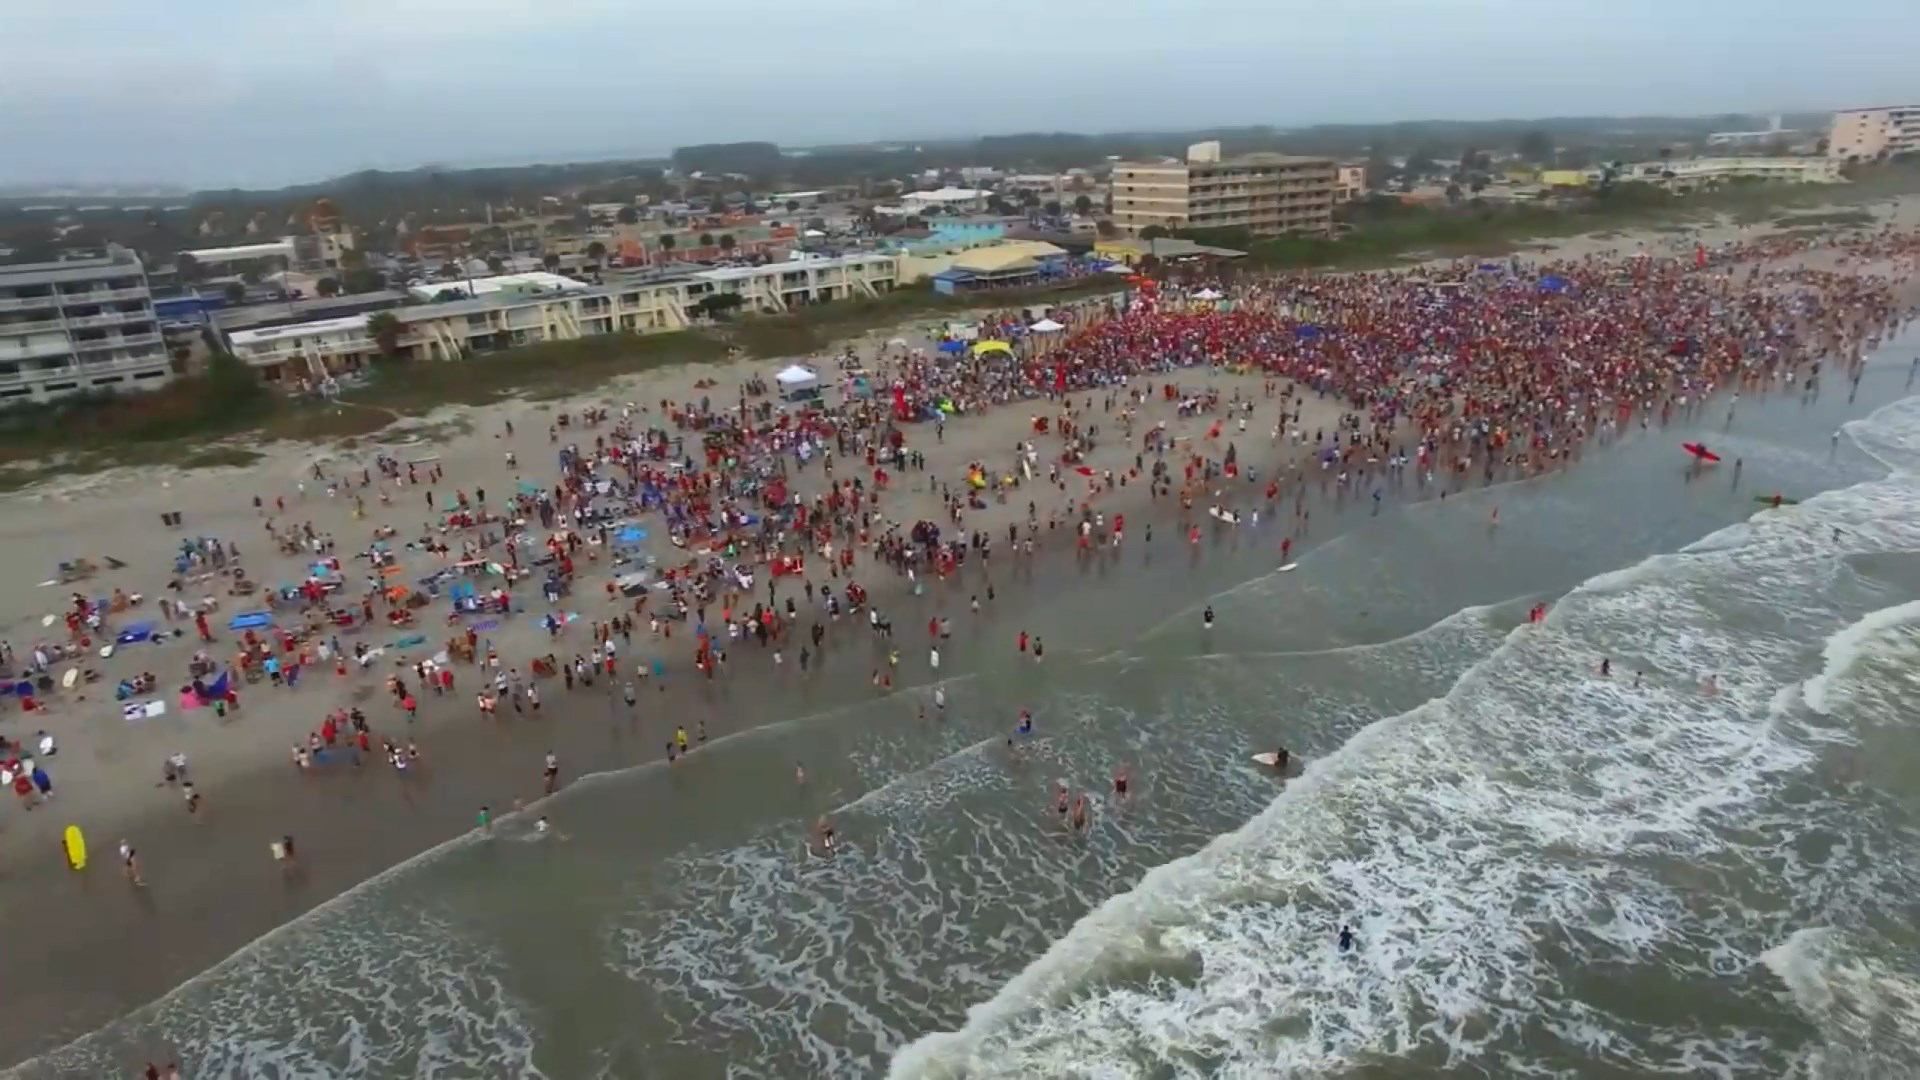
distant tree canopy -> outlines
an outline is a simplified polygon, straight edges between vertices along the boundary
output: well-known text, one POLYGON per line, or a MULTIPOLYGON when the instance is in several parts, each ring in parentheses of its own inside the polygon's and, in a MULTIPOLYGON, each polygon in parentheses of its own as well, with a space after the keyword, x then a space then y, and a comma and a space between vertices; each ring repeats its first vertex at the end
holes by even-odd
POLYGON ((1075 213, 1084 216, 1091 213, 1093 203, 1091 197, 1085 194, 1074 197, 1073 204, 1075 213))
POLYGON ((728 143, 701 144, 676 148, 671 157, 675 168, 684 173, 739 173, 754 178, 779 176, 784 159, 777 144, 768 142, 736 142, 728 143))
POLYGON ((336 297, 342 290, 341 282, 334 277, 322 277, 316 283, 316 291, 320 297, 336 297))
POLYGON ((1161 226, 1157 225, 1151 225, 1142 229, 1139 234, 1142 240, 1151 240, 1161 238, 1168 235, 1168 230, 1161 226))
POLYGON ((1536 129, 1525 132, 1518 141, 1516 148, 1521 157, 1526 161, 1537 164, 1551 164, 1554 157, 1554 141, 1551 134, 1543 130, 1536 129))

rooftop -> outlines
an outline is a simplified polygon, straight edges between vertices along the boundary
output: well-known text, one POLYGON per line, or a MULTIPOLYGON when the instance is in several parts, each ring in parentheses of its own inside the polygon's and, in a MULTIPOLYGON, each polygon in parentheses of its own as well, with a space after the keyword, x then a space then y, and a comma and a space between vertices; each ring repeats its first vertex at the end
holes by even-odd
POLYGON ((272 257, 285 257, 293 255, 293 243, 291 237, 270 242, 189 250, 182 253, 202 263, 230 262, 272 257))
POLYGON ((409 287, 408 291, 418 299, 432 300, 445 290, 451 289, 473 297, 506 291, 518 293, 554 293, 584 290, 590 286, 566 277, 543 271, 529 272, 431 282, 409 287))
POLYGON ((283 326, 231 332, 229 336, 233 345, 237 347, 289 337, 302 337, 348 331, 360 332, 363 336, 370 317, 363 314, 348 317, 313 321, 283 326))
POLYGON ((879 262, 891 263, 892 257, 876 252, 865 252, 856 254, 832 257, 796 259, 755 266, 727 267, 699 272, 692 276, 709 281, 739 281, 767 275, 805 270, 828 269, 879 262))

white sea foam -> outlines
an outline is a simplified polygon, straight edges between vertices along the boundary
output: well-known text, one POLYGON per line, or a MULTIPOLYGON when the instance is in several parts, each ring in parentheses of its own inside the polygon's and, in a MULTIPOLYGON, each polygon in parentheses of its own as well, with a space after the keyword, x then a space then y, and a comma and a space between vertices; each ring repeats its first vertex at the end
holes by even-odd
MULTIPOLYGON (((1738 1073, 1783 1060, 1765 1035, 1658 1031, 1563 992, 1550 950, 1590 963, 1671 955, 1710 979, 1741 970, 1756 957, 1713 931, 1685 874, 1748 859, 1736 830, 1792 828, 1748 813, 1816 758, 1809 742, 1783 726, 1809 641, 1859 620, 1845 556, 1920 549, 1920 485, 1899 475, 1824 495, 1716 533, 1682 552, 1597 578, 1555 606, 1545 626, 1523 628, 1437 702, 1377 723, 1305 774, 1244 827, 1147 874, 1136 888, 1108 899, 970 1015, 959 1031, 923 1038, 896 1055, 891 1074, 901 1077, 1064 1075, 1288 1076, 1333 1072, 1379 1054, 1455 1065, 1474 1059, 1505 1033, 1543 1029, 1615 1069, 1738 1073), (1361 948, 1342 955, 1331 940, 1341 922, 1354 925, 1361 948), (1614 678, 1598 679, 1593 668, 1610 655, 1614 678), (1720 693, 1702 694, 1699 680, 1716 674, 1720 693)), ((1905 402, 1849 429, 1901 475, 1919 458, 1920 437, 1883 428, 1920 421, 1920 408, 1905 402)), ((1524 1057, 1508 1039, 1500 1072, 1552 1067, 1524 1057)))
POLYGON ((1830 711, 1833 681, 1848 671, 1876 639, 1892 628, 1920 620, 1920 601, 1912 601, 1872 612, 1831 636, 1823 648, 1823 666, 1820 672, 1806 681, 1803 688, 1804 701, 1809 708, 1824 715, 1830 711))
POLYGON ((1797 930, 1781 944, 1761 954, 1761 961, 1785 984, 1796 1006, 1821 1029, 1822 1045, 1809 1058, 1810 1072, 1818 1078, 1875 1078, 1920 1075, 1920 969, 1909 954, 1907 970, 1900 970, 1893 962, 1862 949, 1858 940, 1830 926, 1797 930))

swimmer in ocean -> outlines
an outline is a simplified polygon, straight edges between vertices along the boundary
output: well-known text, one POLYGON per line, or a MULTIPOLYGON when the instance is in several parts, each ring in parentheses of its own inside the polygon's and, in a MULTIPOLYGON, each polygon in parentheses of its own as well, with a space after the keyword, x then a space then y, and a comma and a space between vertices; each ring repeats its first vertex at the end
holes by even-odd
POLYGON ((1054 809, 1064 824, 1069 813, 1071 798, 1069 791, 1064 781, 1056 781, 1054 796, 1054 809))
POLYGON ((827 816, 823 815, 817 820, 815 831, 820 846, 824 854, 831 856, 836 853, 836 835, 834 827, 827 816))
POLYGON ((1285 772, 1290 762, 1290 753, 1285 747, 1278 747, 1275 752, 1275 756, 1274 766, 1276 771, 1285 772))
POLYGON ((1209 604, 1206 608, 1203 614, 1203 627, 1208 630, 1211 630, 1214 624, 1215 618, 1213 610, 1209 604))
POLYGON ((1015 734, 1025 737, 1033 734, 1033 721, 1030 711, 1022 708, 1015 734))
POLYGON ((1085 794, 1080 794, 1073 802, 1070 825, 1074 831, 1085 831, 1089 824, 1090 807, 1088 799, 1085 794))
POLYGON ((1338 944, 1340 951, 1344 953, 1350 951, 1355 943, 1354 936, 1349 926, 1343 924, 1340 930, 1338 938, 1338 944))
POLYGON ((1125 799, 1128 794, 1130 777, 1127 768, 1123 765, 1116 769, 1112 779, 1113 792, 1116 798, 1125 799))

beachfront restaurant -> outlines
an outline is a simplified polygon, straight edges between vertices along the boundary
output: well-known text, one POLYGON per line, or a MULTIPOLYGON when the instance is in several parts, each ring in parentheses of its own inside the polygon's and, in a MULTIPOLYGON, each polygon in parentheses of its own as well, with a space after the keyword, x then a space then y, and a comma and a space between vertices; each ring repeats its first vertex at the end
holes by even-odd
POLYGON ((948 268, 932 277, 933 289, 944 296, 985 289, 1038 285, 1065 275, 1069 269, 1069 253, 1054 245, 1042 242, 1012 242, 965 252, 957 256, 948 268))

